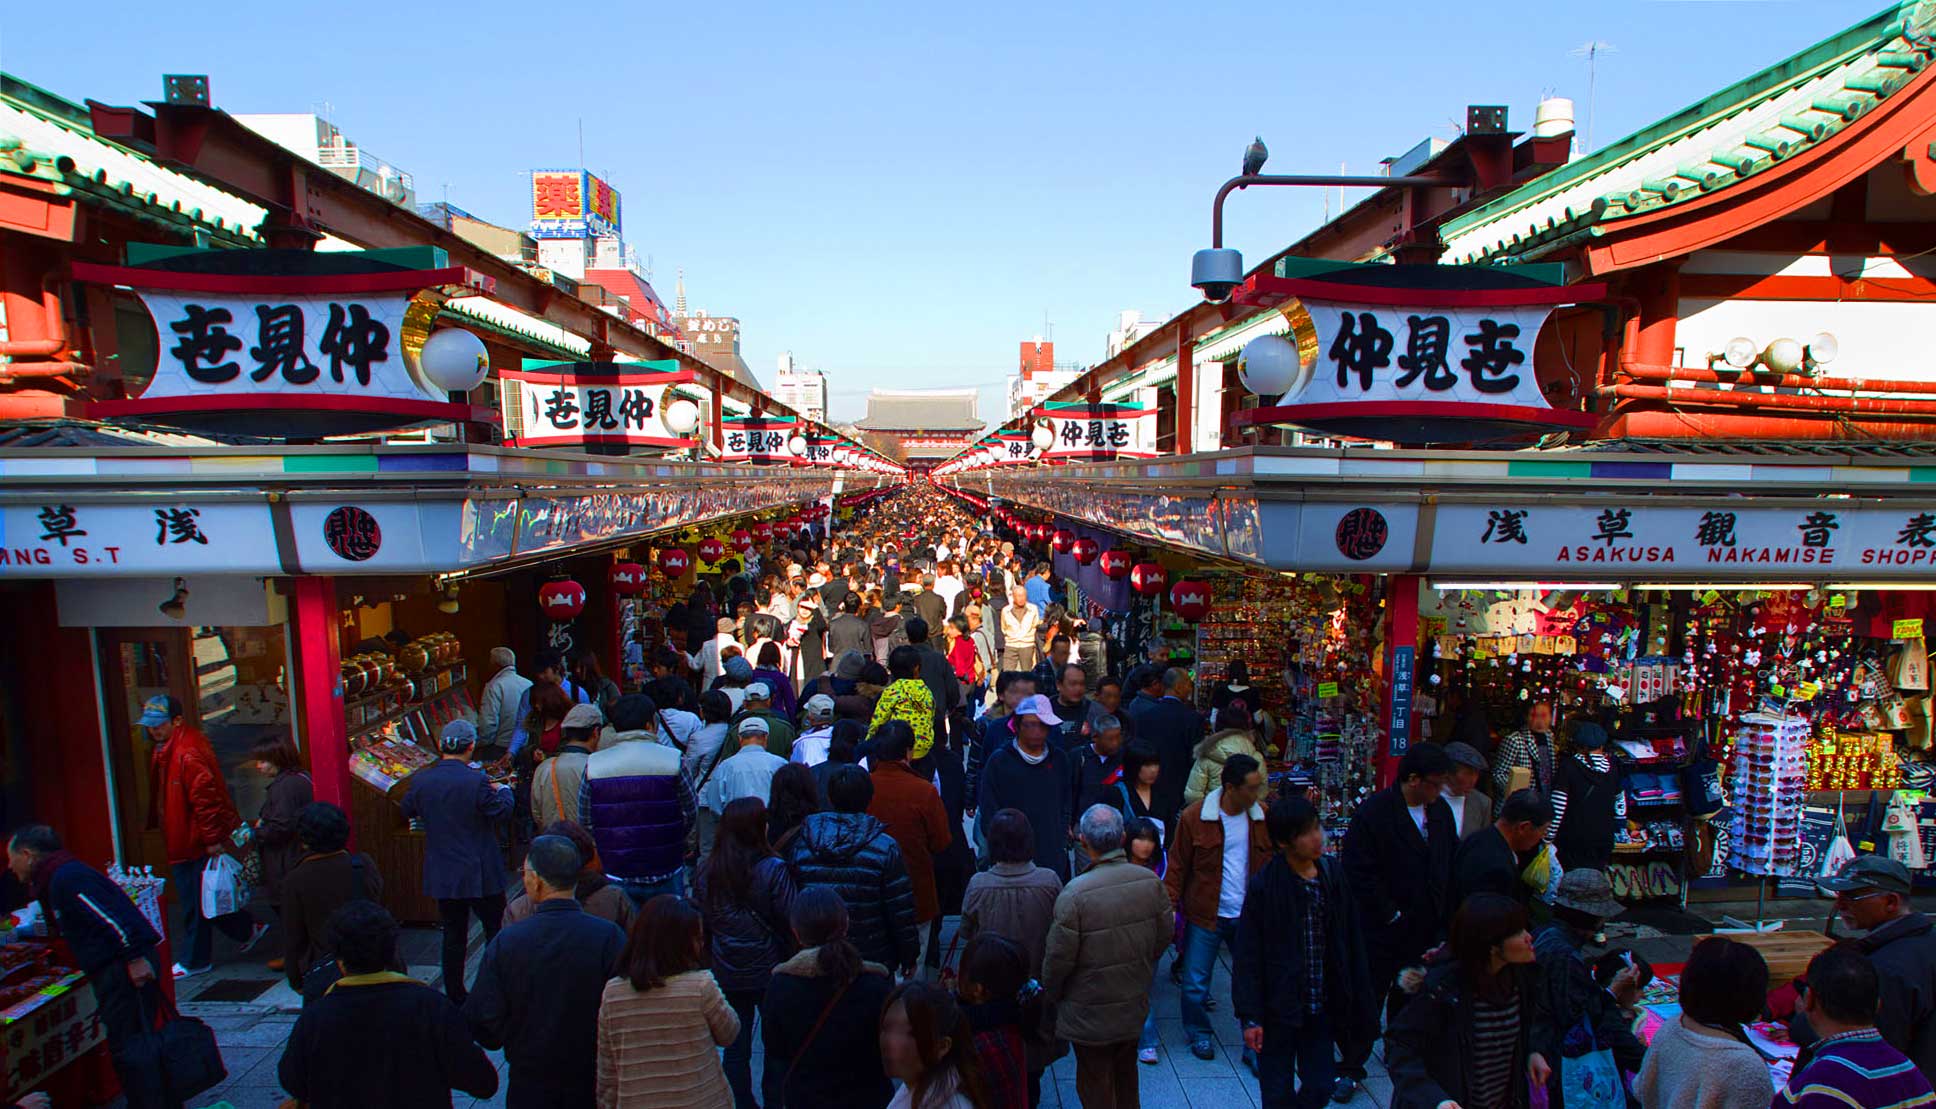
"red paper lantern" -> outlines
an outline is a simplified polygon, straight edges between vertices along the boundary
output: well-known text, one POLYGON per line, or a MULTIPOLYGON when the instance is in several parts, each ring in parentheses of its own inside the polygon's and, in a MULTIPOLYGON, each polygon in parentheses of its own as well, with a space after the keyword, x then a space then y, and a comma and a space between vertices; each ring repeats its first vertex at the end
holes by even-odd
POLYGON ((1212 591, 1205 582, 1189 579, 1185 579, 1174 584, 1170 592, 1172 610, 1179 616, 1190 623, 1198 623, 1208 614, 1212 606, 1212 591))
MULTIPOLYGON (((620 562, 612 564, 608 572, 608 585, 614 594, 621 596, 636 596, 643 592, 646 582, 645 567, 635 562, 620 562)), ((660 562, 663 569, 664 563, 664 553, 662 552, 660 562)), ((676 552, 683 556, 684 551, 676 552)), ((683 572, 683 564, 679 572, 683 572)))
POLYGON ((762 544, 770 542, 773 537, 773 525, 764 520, 753 525, 751 532, 756 541, 762 544))
POLYGON ((586 601, 586 591, 579 583, 569 580, 548 582, 538 590, 538 601, 542 611, 550 620, 559 622, 573 620, 583 611, 586 601))
POLYGON ((1100 553, 1100 546, 1095 540, 1084 537, 1076 539, 1072 545, 1070 552, 1079 565, 1088 566, 1096 561, 1100 553))
POLYGON ((796 533, 802 529, 804 522, 801 516, 797 515, 788 518, 785 522, 786 531, 796 533))
POLYGON ((1121 580, 1130 575, 1132 568, 1132 558, 1125 550, 1110 550, 1100 553, 1100 566, 1104 576, 1112 580, 1121 580))
POLYGON ((1155 596, 1162 592, 1166 583, 1166 574, 1159 564, 1146 562, 1137 564, 1131 569, 1130 582, 1133 589, 1144 596, 1155 596))
POLYGON ((1049 541, 1053 535, 1054 529, 1049 523, 1039 523, 1034 526, 1032 534, 1035 541, 1039 543, 1049 541))
POLYGON ((730 538, 733 548, 742 554, 748 551, 753 547, 755 542, 753 533, 746 530, 741 529, 733 532, 730 538))
POLYGON ((716 537, 708 537, 699 542, 698 549, 701 560, 709 564, 718 562, 724 554, 726 548, 724 543, 716 537))
POLYGON ((1053 549, 1059 553, 1067 553, 1071 551, 1076 539, 1075 533, 1067 529, 1057 529, 1052 532, 1051 541, 1053 549))
POLYGON ((658 553, 658 566, 665 575, 671 578, 679 578, 687 572, 691 565, 690 555, 683 548, 665 548, 658 553))

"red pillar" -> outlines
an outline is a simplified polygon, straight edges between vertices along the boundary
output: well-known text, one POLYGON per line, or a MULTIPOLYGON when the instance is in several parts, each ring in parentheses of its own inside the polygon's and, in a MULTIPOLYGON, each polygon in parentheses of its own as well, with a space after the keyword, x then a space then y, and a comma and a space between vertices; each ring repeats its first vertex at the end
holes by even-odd
POLYGON ((1386 601, 1385 636, 1383 654, 1384 688, 1381 699, 1382 725, 1388 738, 1379 761, 1378 781, 1381 787, 1390 784, 1395 778, 1398 761, 1405 750, 1393 750, 1395 739, 1407 748, 1418 741, 1412 707, 1416 700, 1415 677, 1418 650, 1419 592, 1424 578, 1411 574, 1392 575, 1386 601), (1402 680, 1404 684, 1402 704, 1394 704, 1402 680))
POLYGON ((1187 322, 1178 323, 1176 332, 1177 358, 1175 434, 1174 452, 1180 455, 1194 453, 1194 431, 1193 427, 1196 392, 1196 379, 1193 361, 1193 342, 1187 322))
POLYGON ((338 608, 334 578, 313 576, 291 579, 289 586, 289 633, 294 637, 296 673, 291 695, 303 727, 302 735, 308 755, 315 799, 350 809, 349 753, 340 676, 340 642, 337 630, 338 608))

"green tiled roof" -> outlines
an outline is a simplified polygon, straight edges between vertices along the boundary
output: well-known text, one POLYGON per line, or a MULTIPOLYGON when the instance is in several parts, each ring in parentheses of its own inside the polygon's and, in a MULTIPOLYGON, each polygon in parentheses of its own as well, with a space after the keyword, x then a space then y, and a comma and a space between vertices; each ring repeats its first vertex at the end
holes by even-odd
POLYGON ((1936 0, 1906 1, 1702 100, 1637 133, 1571 163, 1448 223, 1443 230, 1446 263, 1513 262, 1531 259, 1597 233, 1619 220, 1704 196, 1746 180, 1842 130, 1896 92, 1927 67, 1936 51, 1936 0))
POLYGON ((159 164, 144 154, 97 136, 90 127, 86 110, 9 76, 0 75, 0 174, 29 177, 53 183, 58 190, 95 206, 112 208, 187 236, 200 234, 216 245, 261 246, 257 229, 267 213, 262 207, 159 164))

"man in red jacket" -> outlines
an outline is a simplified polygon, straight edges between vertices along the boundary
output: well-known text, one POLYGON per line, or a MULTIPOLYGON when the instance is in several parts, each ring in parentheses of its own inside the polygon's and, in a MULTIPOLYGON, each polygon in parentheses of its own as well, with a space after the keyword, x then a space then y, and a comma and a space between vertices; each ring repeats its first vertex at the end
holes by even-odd
MULTIPOLYGON (((904 721, 889 720, 875 733, 870 761, 874 792, 867 811, 884 824, 889 835, 899 845, 913 892, 916 925, 922 929, 922 966, 938 937, 941 912, 935 873, 936 861, 953 842, 945 807, 934 784, 914 771, 909 760, 914 740, 913 728, 904 721)), ((898 968, 910 973, 916 968, 898 968)))
POLYGON ((175 697, 159 695, 148 700, 137 723, 145 727, 155 746, 151 758, 151 801, 149 826, 161 828, 183 917, 183 959, 173 966, 177 980, 210 970, 213 937, 210 924, 250 951, 268 930, 266 925, 256 923, 245 908, 210 919, 202 914, 202 875, 208 861, 233 851, 231 835, 241 823, 208 738, 186 722, 180 702, 175 697))

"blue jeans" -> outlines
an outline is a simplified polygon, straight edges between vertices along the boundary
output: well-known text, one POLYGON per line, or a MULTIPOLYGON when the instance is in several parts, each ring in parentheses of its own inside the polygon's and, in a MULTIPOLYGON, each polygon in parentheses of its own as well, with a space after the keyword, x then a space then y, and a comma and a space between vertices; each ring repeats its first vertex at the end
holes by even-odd
POLYGON ((1257 1071, 1264 1109, 1318 1109, 1329 1100, 1336 1077, 1331 1033, 1324 1014, 1306 1015, 1303 1027, 1295 1030, 1266 1029, 1263 1052, 1259 1053, 1257 1071), (1301 1087, 1294 1092, 1294 1078, 1302 1078, 1301 1087))
MULTIPOLYGON (((1156 1048, 1160 1047, 1160 1038, 1154 1006, 1151 1005, 1140 1035, 1138 1046, 1139 1050, 1156 1048)), ((1153 973, 1150 991, 1152 997, 1154 994, 1157 976, 1153 973)))
POLYGON ((657 880, 613 879, 614 883, 630 898, 636 908, 642 908, 652 898, 661 894, 686 895, 686 869, 682 868, 668 876, 657 880))
POLYGON ((210 920, 203 915, 201 906, 202 874, 208 860, 203 858, 173 863, 173 875, 183 917, 184 928, 181 965, 187 968, 209 967, 212 957, 213 926, 238 943, 244 943, 252 936, 254 920, 245 908, 210 920))
POLYGON ((1220 944, 1234 947, 1238 921, 1234 918, 1219 918, 1215 932, 1186 921, 1183 954, 1184 968, 1181 1012, 1185 1031, 1192 1041, 1215 1038, 1203 1003, 1208 995, 1220 944))
POLYGON ((764 997, 763 991, 731 991, 724 995, 740 1021, 740 1032, 734 1043, 726 1047, 722 1063, 734 1101, 735 1109, 758 1109, 762 1105, 776 1109, 782 1103, 780 1085, 785 1075, 780 1067, 767 1067, 763 1073, 759 1099, 755 1101, 750 1071, 750 1061, 756 1017, 764 997))

